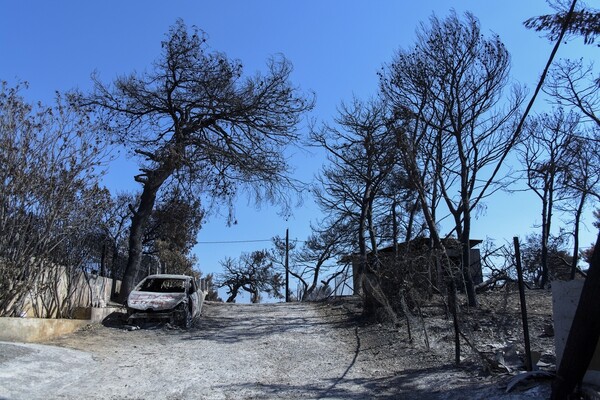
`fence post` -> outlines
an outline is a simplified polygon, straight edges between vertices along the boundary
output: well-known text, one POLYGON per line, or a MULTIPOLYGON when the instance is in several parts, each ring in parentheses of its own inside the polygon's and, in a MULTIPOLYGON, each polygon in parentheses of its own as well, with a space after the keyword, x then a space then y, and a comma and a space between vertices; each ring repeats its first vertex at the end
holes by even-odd
POLYGON ((528 372, 533 370, 531 350, 530 347, 530 339, 529 335, 526 302, 524 288, 523 276, 522 269, 520 253, 519 240, 517 236, 513 238, 515 250, 516 265, 518 278, 518 283, 520 299, 522 319, 524 339, 526 359, 526 365, 528 372))

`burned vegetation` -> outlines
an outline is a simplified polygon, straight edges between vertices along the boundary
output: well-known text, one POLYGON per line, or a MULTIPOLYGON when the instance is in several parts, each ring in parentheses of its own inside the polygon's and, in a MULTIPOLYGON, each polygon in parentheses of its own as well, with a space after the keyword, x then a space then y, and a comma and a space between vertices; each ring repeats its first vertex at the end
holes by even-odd
POLYGON ((515 371, 535 368, 538 361, 546 368, 554 365, 554 354, 551 292, 546 289, 536 289, 534 284, 530 282, 525 287, 526 318, 530 325, 528 336, 534 360, 532 368, 526 365, 526 352, 523 325, 523 313, 514 262, 515 258, 507 253, 507 265, 495 268, 485 281, 482 272, 482 265, 488 265, 487 253, 482 257, 477 246, 481 241, 471 240, 471 273, 478 292, 478 307, 470 307, 460 266, 461 245, 458 241, 450 239, 443 241, 445 252, 440 252, 432 248, 431 240, 423 238, 378 250, 377 254, 369 253, 364 267, 361 267, 361 256, 354 256, 345 261, 353 264, 355 293, 364 299, 359 304, 361 320, 366 324, 387 324, 393 328, 395 339, 427 351, 441 351, 440 356, 458 366, 467 362, 488 373, 510 373, 515 371))

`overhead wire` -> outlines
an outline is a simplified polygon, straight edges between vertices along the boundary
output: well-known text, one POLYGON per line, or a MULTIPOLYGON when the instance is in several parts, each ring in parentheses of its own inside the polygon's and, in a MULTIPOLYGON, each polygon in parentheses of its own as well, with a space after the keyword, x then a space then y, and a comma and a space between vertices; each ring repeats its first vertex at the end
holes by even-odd
MULTIPOLYGON (((220 241, 201 241, 195 242, 198 244, 227 244, 246 243, 267 242, 271 242, 274 240, 270 239, 257 239, 253 240, 242 240, 220 241)), ((305 242, 307 241, 299 240, 290 240, 290 242, 306 243, 305 242)))

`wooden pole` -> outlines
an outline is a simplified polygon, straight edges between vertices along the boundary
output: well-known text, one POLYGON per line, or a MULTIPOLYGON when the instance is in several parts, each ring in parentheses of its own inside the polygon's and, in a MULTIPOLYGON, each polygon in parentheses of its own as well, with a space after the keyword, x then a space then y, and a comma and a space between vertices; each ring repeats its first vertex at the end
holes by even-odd
POLYGON ((532 371, 533 369, 528 326, 527 310, 525 297, 523 277, 520 253, 520 249, 518 237, 513 238, 514 243, 516 263, 520 300, 522 319, 524 340, 526 360, 526 366, 528 371, 532 371))
POLYGON ((286 273, 285 288, 286 292, 285 299, 286 302, 289 302, 289 249, 289 229, 286 229, 286 238, 285 259, 285 267, 286 273))

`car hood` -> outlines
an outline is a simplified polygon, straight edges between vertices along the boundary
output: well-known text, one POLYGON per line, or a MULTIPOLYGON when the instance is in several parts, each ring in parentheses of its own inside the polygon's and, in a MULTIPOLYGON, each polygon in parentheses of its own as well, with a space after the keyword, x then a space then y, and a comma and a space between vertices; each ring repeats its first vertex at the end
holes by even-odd
POLYGON ((152 292, 132 291, 128 298, 128 307, 139 310, 149 310, 149 309, 157 311, 165 310, 169 310, 174 308, 186 298, 186 293, 158 293, 152 292))

